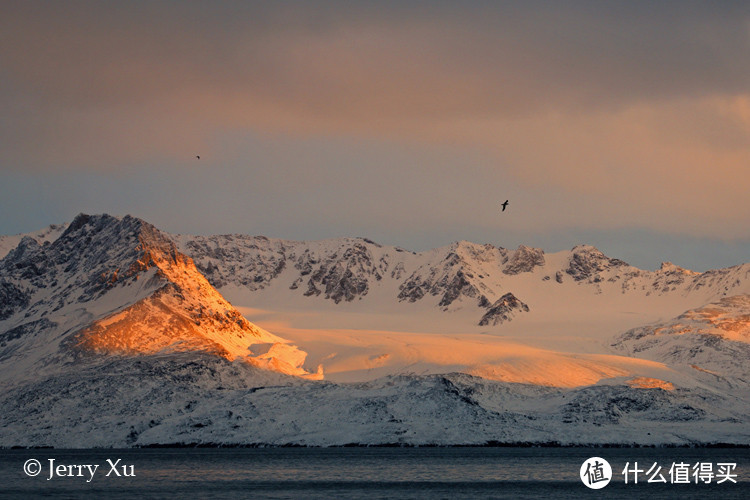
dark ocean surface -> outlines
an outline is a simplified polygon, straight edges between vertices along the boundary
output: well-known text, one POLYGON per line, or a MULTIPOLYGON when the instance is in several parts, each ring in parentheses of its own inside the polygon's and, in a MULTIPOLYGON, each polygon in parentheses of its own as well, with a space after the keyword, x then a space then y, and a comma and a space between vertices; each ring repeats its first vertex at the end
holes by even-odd
POLYGON ((750 449, 724 448, 569 448, 540 447, 456 448, 355 448, 180 448, 105 450, 0 450, 0 497, 5 498, 202 498, 306 499, 483 498, 679 498, 685 500, 695 498, 750 499, 750 449), (580 479, 581 464, 590 457, 602 457, 612 465, 611 483, 599 490, 588 489, 580 479), (719 485, 714 474, 709 484, 695 481, 694 473, 703 465, 704 477, 718 472, 720 463, 733 463, 737 466, 731 472, 736 483, 726 480, 719 485), (625 484, 622 472, 626 464, 633 470, 635 461, 643 471, 636 485, 629 473, 629 484, 625 484), (653 465, 667 483, 649 483, 647 472, 653 465), (678 468, 684 472, 689 465, 689 484, 670 484, 670 480, 679 478, 678 468), (86 465, 99 465, 92 476, 86 465), (669 472, 673 464, 685 464, 674 469, 674 478, 669 472), (107 460, 116 465, 114 473, 107 460))

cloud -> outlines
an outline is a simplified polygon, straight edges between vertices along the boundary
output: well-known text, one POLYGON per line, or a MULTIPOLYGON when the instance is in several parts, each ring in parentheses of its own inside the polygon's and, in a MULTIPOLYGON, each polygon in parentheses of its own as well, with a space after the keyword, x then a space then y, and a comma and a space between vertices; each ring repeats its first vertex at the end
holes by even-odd
MULTIPOLYGON (((484 159, 464 174, 460 159, 449 176, 426 152, 362 170, 336 177, 335 162, 358 161, 341 147, 325 148, 308 173, 288 165, 292 192, 309 176, 351 182, 354 197, 363 198, 359 179, 402 177, 415 184, 427 178, 447 197, 459 177, 465 190, 472 184, 512 186, 538 199, 538 206, 514 223, 544 230, 554 227, 641 227, 726 238, 744 237, 750 206, 744 191, 750 183, 750 63, 750 8, 746 2, 629 2, 620 4, 597 2, 409 2, 344 2, 288 3, 210 2, 44 3, 22 2, 9 5, 0 23, 0 169, 10 172, 119 172, 159 165, 178 174, 195 154, 221 159, 225 173, 251 159, 276 169, 274 155, 254 155, 240 144, 267 136, 280 150, 301 145, 376 143, 385 151, 401 148, 473 151, 484 159)), ((460 204, 445 217, 471 218, 471 209, 460 204)), ((402 189, 383 184, 380 196, 403 196, 402 189)))
POLYGON ((11 7, 3 21, 3 62, 9 77, 38 98, 78 106, 159 102, 182 90, 211 95, 215 90, 285 104, 305 112, 357 118, 357 113, 393 115, 399 120, 410 114, 428 113, 430 117, 541 111, 626 105, 634 101, 746 91, 750 69, 743 59, 750 45, 747 27, 749 8, 740 4, 705 5, 687 2, 631 3, 626 6, 586 2, 530 2, 526 4, 469 3, 456 6, 414 2, 398 8, 396 3, 364 4, 352 2, 252 5, 246 3, 130 2, 126 4, 81 3, 37 5, 25 2, 11 7))

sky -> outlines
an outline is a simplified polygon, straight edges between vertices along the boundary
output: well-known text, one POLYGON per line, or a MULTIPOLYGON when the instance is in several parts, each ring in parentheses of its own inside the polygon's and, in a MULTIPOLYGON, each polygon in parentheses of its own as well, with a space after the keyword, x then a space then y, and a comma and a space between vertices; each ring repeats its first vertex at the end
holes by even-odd
POLYGON ((750 262, 750 3, 670 1, 366 2, 230 2, 224 1, 30 2, 0 1, 0 235, 27 232, 71 219, 78 213, 134 214, 172 233, 210 234, 241 233, 293 239, 359 236, 417 251, 465 240, 514 248, 523 243, 552 253, 584 242, 641 268, 656 269, 663 260, 700 271, 750 262))

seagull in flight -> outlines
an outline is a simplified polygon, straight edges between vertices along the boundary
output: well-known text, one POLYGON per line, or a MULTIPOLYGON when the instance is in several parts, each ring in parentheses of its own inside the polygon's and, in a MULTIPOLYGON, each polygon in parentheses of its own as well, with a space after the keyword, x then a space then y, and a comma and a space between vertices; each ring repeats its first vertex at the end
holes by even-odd
POLYGON ((509 202, 507 199, 505 202, 501 204, 503 213, 505 211, 509 203, 509 202))

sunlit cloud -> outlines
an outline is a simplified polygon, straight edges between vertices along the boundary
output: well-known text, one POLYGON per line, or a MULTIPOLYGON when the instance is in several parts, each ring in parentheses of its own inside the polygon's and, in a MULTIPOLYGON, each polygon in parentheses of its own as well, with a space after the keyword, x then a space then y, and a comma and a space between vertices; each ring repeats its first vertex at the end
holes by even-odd
MULTIPOLYGON (((7 172, 121 172, 152 168, 190 177, 195 154, 211 160, 216 173, 254 181, 273 168, 287 172, 289 181, 269 180, 274 197, 291 198, 303 190, 327 206, 307 213, 329 214, 348 208, 329 195, 345 161, 357 162, 350 151, 374 148, 399 160, 348 172, 345 198, 369 199, 357 179, 388 178, 394 181, 379 185, 378 200, 393 200, 390 208, 376 207, 356 213, 364 228, 377 226, 376 219, 426 206, 422 225, 437 233, 441 216, 487 228, 498 227, 487 207, 458 202, 449 210, 429 196, 436 191, 449 200, 453 189, 497 185, 526 195, 524 213, 501 223, 506 230, 548 231, 562 227, 600 229, 637 227, 700 237, 747 238, 750 203, 744 193, 750 182, 750 29, 747 3, 637 2, 616 5, 595 2, 467 3, 338 2, 250 4, 244 2, 76 3, 24 3, 11 5, 0 21, 0 169, 7 172), (436 165, 435 155, 448 150, 455 167, 436 165), (296 157, 271 152, 297 150, 296 157), (405 191, 410 192, 412 206, 403 201, 405 191), (431 182, 433 189, 421 189, 420 182, 431 182)), ((205 192, 206 200, 221 197, 221 192, 205 192)))

